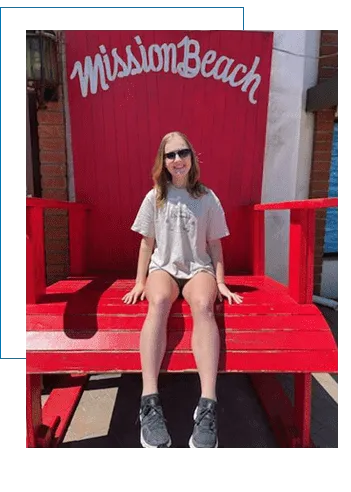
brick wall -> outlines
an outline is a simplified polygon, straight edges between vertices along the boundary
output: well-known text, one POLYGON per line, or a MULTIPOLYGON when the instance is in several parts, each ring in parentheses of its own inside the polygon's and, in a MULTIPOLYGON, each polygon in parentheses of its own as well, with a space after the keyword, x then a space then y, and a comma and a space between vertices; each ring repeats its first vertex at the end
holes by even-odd
MULTIPOLYGON (((67 168, 67 160, 63 92, 61 85, 58 92, 58 101, 47 102, 47 107, 43 109, 38 109, 38 116, 39 152, 42 197, 68 201, 67 168)), ((68 221, 67 212, 62 210, 50 210, 45 212, 45 234, 47 281, 48 285, 66 276, 69 268, 68 253, 68 221)), ((59 53, 59 67, 62 73, 61 53, 59 53)))
MULTIPOLYGON (((310 198, 326 197, 328 196, 332 146, 335 112, 335 108, 331 108, 318 111, 315 114, 314 144, 312 160, 310 187, 310 198)), ((314 291, 316 295, 320 294, 325 228, 326 214, 326 210, 317 211, 316 234, 315 268, 314 275, 314 291)), ((336 75, 338 70, 338 56, 332 56, 334 57, 322 58, 319 61, 318 82, 325 80, 336 75)), ((320 56, 334 53, 338 51, 338 30, 333 31, 321 31, 321 35, 320 56)))

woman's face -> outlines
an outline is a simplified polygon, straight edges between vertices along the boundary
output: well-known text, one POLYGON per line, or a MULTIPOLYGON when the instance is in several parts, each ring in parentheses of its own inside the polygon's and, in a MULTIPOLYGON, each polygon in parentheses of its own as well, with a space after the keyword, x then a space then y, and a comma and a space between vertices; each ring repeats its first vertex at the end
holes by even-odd
POLYGON ((175 135, 167 141, 165 148, 165 155, 164 159, 165 165, 167 169, 170 173, 172 177, 172 182, 177 185, 186 185, 187 176, 191 168, 191 152, 183 138, 178 135, 175 135))

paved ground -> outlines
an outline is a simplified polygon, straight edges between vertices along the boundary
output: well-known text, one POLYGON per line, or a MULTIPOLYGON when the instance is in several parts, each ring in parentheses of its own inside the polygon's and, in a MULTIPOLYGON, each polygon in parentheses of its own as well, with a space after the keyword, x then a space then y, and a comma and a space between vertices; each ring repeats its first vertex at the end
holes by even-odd
MULTIPOLYGON (((125 375, 113 374, 92 376, 88 386, 83 395, 61 447, 107 447, 130 448, 139 447, 139 427, 136 423, 141 389, 141 376, 130 374, 125 375)), ((257 447, 275 447, 276 443, 247 376, 243 374, 223 374, 218 376, 219 422, 219 439, 220 447, 234 448, 257 447)), ((187 443, 192 431, 192 416, 200 390, 197 374, 166 374, 160 376, 160 391, 164 410, 174 447, 188 447, 187 443)), ((313 375, 312 420, 312 437, 317 447, 338 447, 338 376, 325 373, 313 375)), ((337 312, 327 308, 321 308, 334 333, 337 341, 337 312)), ((292 381, 288 375, 279 375, 288 394, 292 397, 292 381)))

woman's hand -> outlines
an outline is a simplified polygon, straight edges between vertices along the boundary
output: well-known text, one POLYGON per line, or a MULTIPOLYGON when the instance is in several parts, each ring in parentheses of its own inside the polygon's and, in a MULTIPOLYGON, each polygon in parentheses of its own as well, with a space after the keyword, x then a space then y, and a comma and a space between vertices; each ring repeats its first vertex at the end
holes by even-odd
POLYGON ((240 305, 243 301, 243 297, 239 295, 236 293, 232 293, 224 283, 219 283, 218 286, 218 298, 221 303, 223 299, 223 296, 227 298, 230 305, 234 302, 240 305))
POLYGON ((126 304, 135 304, 140 296, 140 300, 144 300, 145 298, 145 284, 141 282, 137 282, 132 290, 126 294, 125 295, 122 299, 126 304))

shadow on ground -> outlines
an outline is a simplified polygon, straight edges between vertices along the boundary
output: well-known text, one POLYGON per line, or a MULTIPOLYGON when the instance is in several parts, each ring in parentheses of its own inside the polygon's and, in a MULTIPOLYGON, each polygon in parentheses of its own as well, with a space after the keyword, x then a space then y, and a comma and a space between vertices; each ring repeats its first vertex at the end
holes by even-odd
MULTIPOLYGON (((257 400, 247 376, 243 375, 220 374, 218 378, 218 399, 220 403, 218 411, 219 437, 220 447, 276 447, 275 441, 267 423, 266 417, 257 400)), ((98 381, 91 380, 88 392, 106 385, 111 388, 113 379, 118 390, 107 436, 87 438, 63 443, 61 447, 102 447, 135 448, 140 447, 139 434, 139 426, 136 422, 138 416, 141 388, 141 375, 126 374, 121 377, 111 378, 107 384, 106 380, 98 381)), ((193 422, 192 418, 200 388, 197 374, 162 374, 159 386, 164 412, 172 439, 172 447, 182 448, 188 446, 188 441, 192 431, 193 422)))
MULTIPOLYGON (((93 375, 85 392, 86 400, 82 399, 62 447, 103 448, 107 447, 120 448, 140 448, 139 427, 137 422, 141 390, 141 374, 114 375, 93 375), (107 416, 106 407, 110 404, 111 413, 107 416)), ((219 374, 217 387, 219 404, 218 413, 219 435, 219 447, 231 448, 276 447, 275 440, 269 427, 268 422, 248 378, 245 374, 219 374)), ((193 424, 192 416, 200 393, 198 374, 161 374, 159 388, 164 411, 172 439, 172 447, 182 448, 187 447, 193 424)), ((312 437, 317 447, 338 447, 337 435, 338 430, 337 375, 325 374, 319 378, 314 377, 312 388, 312 437)), ((327 308, 319 308, 326 318, 337 341, 337 312, 327 308)), ((278 376, 289 396, 293 398, 292 376, 284 374, 278 376)))
MULTIPOLYGON (((103 379, 92 378, 84 394, 64 443, 60 447, 83 448, 140 448, 139 439, 139 426, 137 422, 141 382, 139 375, 124 375, 119 377, 105 375, 103 379)), ((264 413, 259 404, 247 376, 239 374, 220 374, 218 380, 218 396, 220 404, 218 416, 220 448, 273 448, 277 447, 264 413)), ((193 374, 169 374, 160 376, 160 390, 164 410, 174 447, 179 449, 186 448, 192 429, 192 415, 197 402, 199 388, 197 376, 193 374)), ((312 437, 316 445, 323 448, 343 448, 342 425, 342 413, 337 404, 319 382, 313 379, 312 414, 312 437)), ((280 375, 279 377, 288 395, 293 398, 292 378, 288 375, 280 375)))

